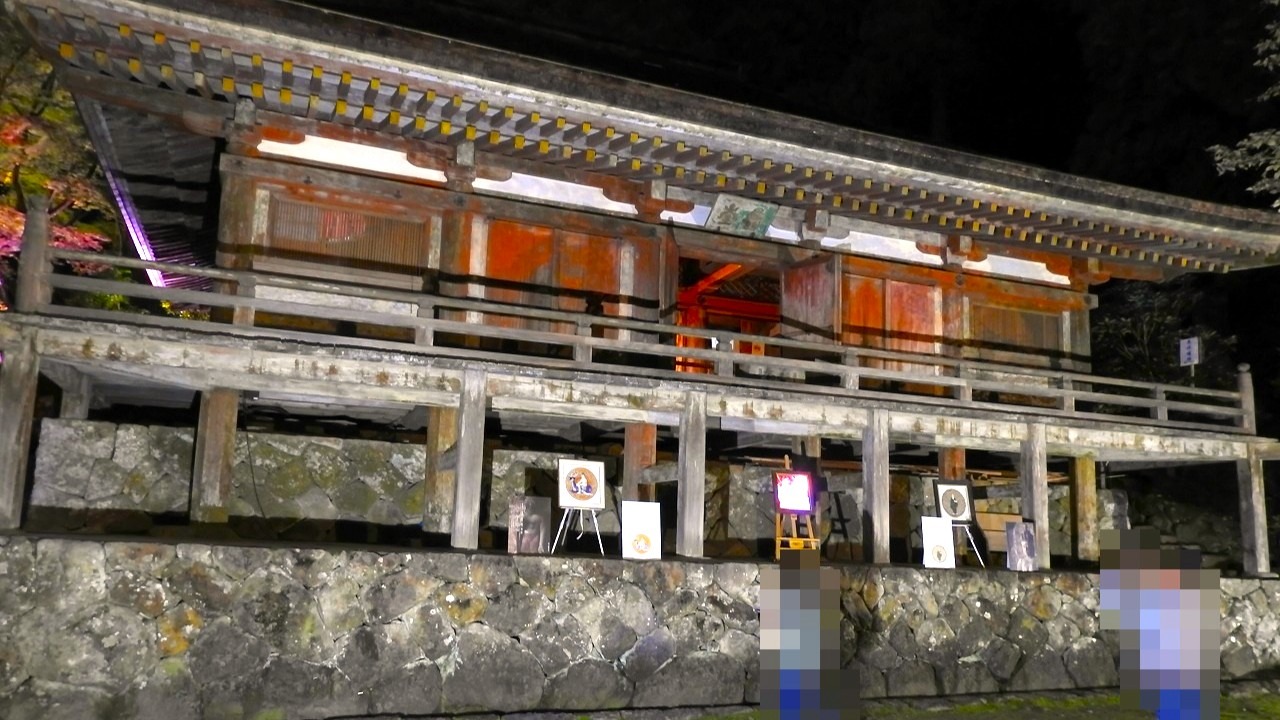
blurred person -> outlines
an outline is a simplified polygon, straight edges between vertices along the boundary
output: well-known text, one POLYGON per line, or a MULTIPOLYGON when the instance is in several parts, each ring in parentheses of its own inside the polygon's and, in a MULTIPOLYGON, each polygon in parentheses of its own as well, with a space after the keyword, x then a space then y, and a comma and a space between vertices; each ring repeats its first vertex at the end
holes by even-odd
POLYGON ((1217 570, 1202 570, 1199 551, 1185 548, 1161 549, 1159 534, 1152 528, 1102 531, 1102 557, 1100 581, 1101 628, 1119 632, 1121 689, 1125 704, 1154 712, 1157 720, 1214 720, 1219 717, 1220 693, 1220 577, 1217 570))

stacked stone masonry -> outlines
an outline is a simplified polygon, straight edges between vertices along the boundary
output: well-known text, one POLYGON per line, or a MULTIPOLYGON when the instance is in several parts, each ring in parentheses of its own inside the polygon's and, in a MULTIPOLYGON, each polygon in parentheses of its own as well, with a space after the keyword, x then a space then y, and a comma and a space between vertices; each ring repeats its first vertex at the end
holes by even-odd
MULTIPOLYGON (((417 525, 422 521, 426 449, 414 444, 261 433, 238 433, 233 464, 233 491, 229 511, 233 516, 367 521, 383 525, 417 525)), ((188 506, 194 436, 191 429, 52 419, 43 421, 31 503, 37 507, 131 510, 153 513, 185 513, 188 506)), ((772 468, 711 462, 707 464, 708 505, 706 537, 754 541, 774 537, 772 468)), ((510 498, 523 493, 555 497, 556 460, 570 455, 548 452, 496 449, 487 464, 488 509, 485 526, 505 530, 510 498)), ((859 543, 861 536, 862 474, 845 472, 828 476, 824 533, 859 543)), ((904 510, 913 548, 920 545, 920 516, 936 514, 930 477, 895 476, 895 503, 904 510)), ((1071 554, 1069 495, 1065 486, 1055 485, 1050 492, 1051 550, 1056 554, 1071 554)), ((1101 528, 1127 527, 1125 496, 1120 491, 1099 491, 1099 524, 1101 528)), ((977 509, 1016 514, 1021 510, 1017 485, 988 488, 988 498, 975 501, 977 509)), ((598 519, 602 533, 619 531, 614 487, 598 519)), ((675 482, 677 470, 672 462, 646 469, 646 482, 675 482)), ((608 474, 616 477, 616 459, 607 459, 608 474)))
MULTIPOLYGON (((757 564, 339 550, 22 538, 0 538, 0 716, 13 720, 72 718, 311 718, 343 715, 664 707, 735 706, 758 701, 757 564)), ((1117 682, 1114 633, 1099 630, 1097 577, 1082 574, 843 567, 842 664, 857 668, 864 698, 1115 686, 1117 682)), ((1223 580, 1223 677, 1239 678, 1280 662, 1280 581, 1223 580)))

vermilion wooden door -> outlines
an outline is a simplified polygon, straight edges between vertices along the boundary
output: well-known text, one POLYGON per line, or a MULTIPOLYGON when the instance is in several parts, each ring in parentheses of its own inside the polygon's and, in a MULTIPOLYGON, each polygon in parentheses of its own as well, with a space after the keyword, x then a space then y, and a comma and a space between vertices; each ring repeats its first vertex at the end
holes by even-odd
POLYGON ((815 342, 834 343, 839 336, 841 323, 840 282, 839 257, 831 255, 787 267, 781 272, 780 289, 781 333, 784 337, 815 342))
MULTIPOLYGON (((531 307, 554 308, 555 304, 553 253, 553 228, 522 224, 504 220, 494 220, 489 224, 484 276, 485 298, 492 301, 531 307)), ((504 327, 548 330, 548 323, 542 321, 529 322, 490 315, 487 324, 504 327)))

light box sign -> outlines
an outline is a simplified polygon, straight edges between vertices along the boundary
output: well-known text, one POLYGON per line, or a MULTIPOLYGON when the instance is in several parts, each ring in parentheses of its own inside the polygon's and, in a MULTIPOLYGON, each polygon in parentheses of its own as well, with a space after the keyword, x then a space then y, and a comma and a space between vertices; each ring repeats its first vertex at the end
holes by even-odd
POLYGON ((774 472, 774 487, 777 510, 783 512, 802 514, 812 514, 814 510, 813 485, 812 477, 809 473, 788 471, 774 472))
POLYGON ((559 459, 558 464, 559 506, 565 509, 592 510, 605 510, 604 467, 603 462, 574 459, 559 459))

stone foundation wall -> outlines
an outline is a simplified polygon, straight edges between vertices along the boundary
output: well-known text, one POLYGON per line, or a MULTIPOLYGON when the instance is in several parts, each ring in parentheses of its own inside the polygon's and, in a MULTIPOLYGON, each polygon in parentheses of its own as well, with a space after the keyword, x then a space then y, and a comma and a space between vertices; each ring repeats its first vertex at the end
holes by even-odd
MULTIPOLYGON (((8 718, 301 718, 372 714, 427 714, 440 712, 738 705, 758 701, 758 564, 604 559, 34 539, 0 536, 0 716, 8 718)), ((842 569, 842 664, 858 668, 863 697, 906 696, 1110 686, 1117 684, 1115 634, 1099 631, 1097 576, 849 566, 842 569)), ((1280 581, 1223 580, 1223 677, 1234 678, 1280 664, 1280 581)))
MULTIPOLYGON (((229 509, 232 516, 269 518, 364 521, 384 525, 416 525, 422 522, 426 448, 419 445, 364 440, 238 432, 233 463, 233 488, 229 509)), ((36 507, 138 511, 155 514, 188 512, 194 443, 192 429, 46 418, 41 425, 31 505, 36 507)), ((490 488, 487 524, 505 529, 510 497, 528 493, 555 497, 556 460, 567 454, 495 449, 485 479, 490 488)), ((600 530, 609 534, 620 531, 614 497, 608 492, 606 510, 599 514, 600 530)))
MULTIPOLYGON (((231 515, 248 517, 359 520, 389 525, 421 523, 426 450, 420 446, 361 440, 237 432, 233 468, 233 487, 229 507, 231 515)), ((31 504, 40 507, 134 510, 151 513, 188 512, 194 443, 192 429, 73 420, 45 419, 41 424, 31 504)))
POLYGON ((1202 549, 1206 566, 1218 565, 1230 561, 1241 562, 1242 555, 1240 545, 1241 535, 1238 517, 1213 513, 1203 508, 1178 502, 1154 493, 1149 493, 1134 500, 1132 513, 1135 524, 1153 526, 1165 537, 1180 545, 1195 546, 1202 549))

